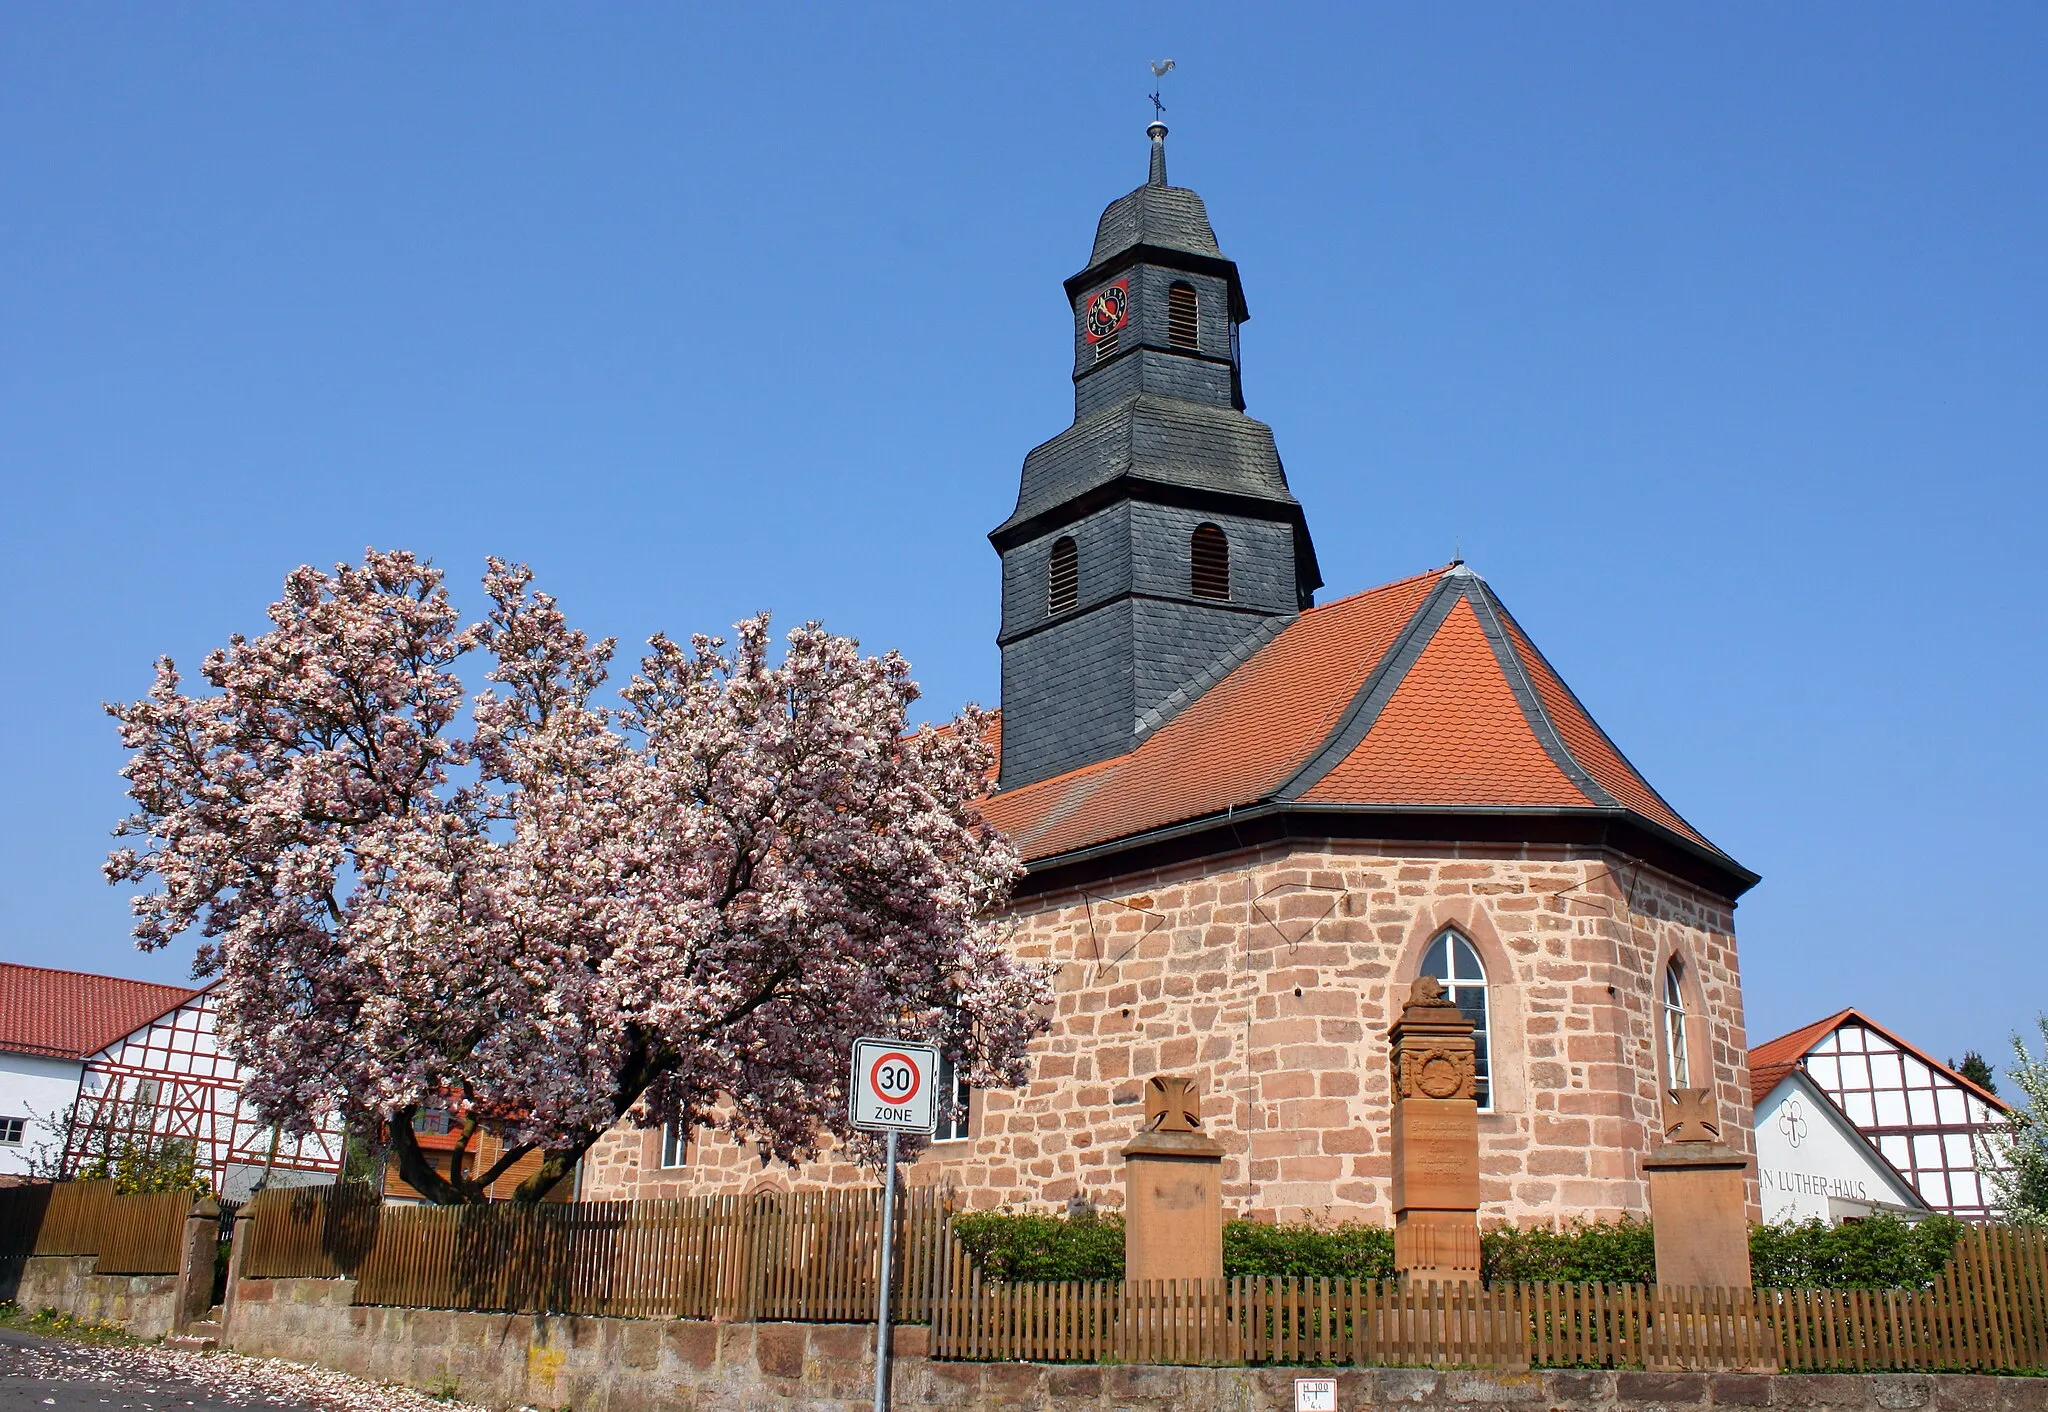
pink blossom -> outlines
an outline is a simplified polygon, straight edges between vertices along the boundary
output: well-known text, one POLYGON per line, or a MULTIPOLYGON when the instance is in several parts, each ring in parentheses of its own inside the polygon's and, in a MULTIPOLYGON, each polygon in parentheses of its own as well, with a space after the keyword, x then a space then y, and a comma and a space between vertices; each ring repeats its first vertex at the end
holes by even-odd
POLYGON ((520 1195, 535 1200, 619 1119, 720 1128, 784 1161, 808 1158, 826 1133, 850 1140, 843 1077, 852 1039, 870 1031, 937 1040, 980 1087, 1022 1083, 1027 1041, 1044 1028, 1049 974, 1010 956, 997 918, 1021 865, 977 808, 989 765, 983 714, 970 707, 946 729, 907 733, 906 712, 918 694, 907 664, 806 623, 774 654, 765 616, 739 623, 733 640, 655 638, 617 708, 596 703, 615 647, 573 630, 524 567, 489 561, 487 619, 463 627, 434 569, 408 554, 368 552, 362 566, 292 573, 267 634, 208 656, 208 696, 188 696, 166 659, 146 700, 110 708, 132 757, 124 773, 138 808, 120 831, 143 842, 109 857, 110 880, 161 883, 136 899, 138 944, 154 948, 198 926, 200 974, 218 976, 224 1042, 268 1117, 298 1131, 328 1112, 389 1123, 405 1177, 440 1200, 477 1200, 493 1173, 433 1174, 410 1137, 413 1113, 441 1102, 505 1139, 508 1163, 537 1148, 545 1162, 520 1195), (472 651, 492 658, 467 739, 456 735, 464 694, 454 666, 472 651))

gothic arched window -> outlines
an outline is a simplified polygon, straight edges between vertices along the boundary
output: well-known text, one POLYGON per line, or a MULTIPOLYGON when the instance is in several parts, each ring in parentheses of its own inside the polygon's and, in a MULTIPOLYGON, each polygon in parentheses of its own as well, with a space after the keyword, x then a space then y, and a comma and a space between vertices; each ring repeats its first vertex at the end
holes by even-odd
POLYGON ((1668 1086, 1672 1088, 1691 1087, 1686 1034, 1687 1020, 1683 990, 1683 963, 1675 956, 1665 967, 1661 1005, 1664 1054, 1668 1086))
POLYGON ((1055 616, 1072 610, 1078 602, 1078 554, 1076 542, 1072 537, 1063 536, 1053 544, 1048 564, 1047 587, 1047 616, 1055 616))
POLYGON ((1194 597, 1227 600, 1231 596, 1230 583, 1229 545, 1224 532, 1214 524, 1204 523, 1196 528, 1191 537, 1191 592, 1194 597))
POLYGON ((1473 1024, 1476 1053, 1476 1095, 1481 1111, 1490 1110, 1490 1027, 1486 976, 1476 948, 1458 930, 1446 928, 1433 939, 1420 965, 1420 973, 1436 978, 1442 985, 1446 998, 1454 1002, 1473 1024))
POLYGON ((1199 298, 1195 289, 1187 283, 1175 282, 1168 289, 1168 340, 1174 347, 1199 348, 1199 298))

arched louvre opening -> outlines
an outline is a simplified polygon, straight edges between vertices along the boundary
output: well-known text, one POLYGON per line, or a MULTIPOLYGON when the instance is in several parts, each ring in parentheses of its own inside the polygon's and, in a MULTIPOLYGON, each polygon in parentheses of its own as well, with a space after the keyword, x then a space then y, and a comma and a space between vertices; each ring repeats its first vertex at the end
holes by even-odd
POLYGON ((1205 523, 1197 527, 1191 537, 1191 592, 1194 597, 1227 600, 1231 596, 1228 540, 1222 530, 1214 524, 1205 523))
POLYGON ((1447 928, 1434 938, 1424 956, 1419 973, 1434 977, 1442 984, 1445 995, 1473 1022, 1476 1057, 1476 1095, 1480 1112, 1491 1111, 1490 1070, 1490 1034, 1487 979, 1476 948, 1458 931, 1447 928))
POLYGON ((1168 289, 1168 340, 1174 347, 1199 348, 1199 296, 1192 286, 1183 282, 1175 282, 1168 289))
POLYGON ((1078 554, 1076 542, 1072 537, 1062 536, 1054 545, 1049 559, 1047 585, 1047 616, 1055 616, 1072 610, 1078 602, 1078 554))

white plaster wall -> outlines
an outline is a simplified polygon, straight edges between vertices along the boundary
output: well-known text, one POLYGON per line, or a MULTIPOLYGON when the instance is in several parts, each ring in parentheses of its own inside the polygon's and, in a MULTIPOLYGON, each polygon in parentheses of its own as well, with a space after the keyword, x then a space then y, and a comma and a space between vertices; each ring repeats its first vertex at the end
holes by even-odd
POLYGON ((1832 1220, 1830 1201, 1897 1207, 1920 1207, 1918 1196, 1883 1165, 1868 1144, 1804 1078, 1794 1073, 1781 1082, 1755 1110, 1755 1131, 1762 1216, 1766 1222, 1832 1220))
POLYGON ((0 1053, 0 1116, 27 1119, 23 1141, 17 1145, 0 1146, 0 1174, 23 1174, 29 1170, 29 1155, 39 1143, 48 1144, 53 1151, 62 1145, 62 1135, 38 1126, 34 1118, 50 1118, 75 1102, 82 1066, 78 1061, 12 1053, 0 1053))

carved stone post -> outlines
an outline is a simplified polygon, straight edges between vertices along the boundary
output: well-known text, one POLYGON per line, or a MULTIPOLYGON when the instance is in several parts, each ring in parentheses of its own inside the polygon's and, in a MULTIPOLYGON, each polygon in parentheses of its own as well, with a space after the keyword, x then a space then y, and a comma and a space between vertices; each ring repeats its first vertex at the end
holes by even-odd
POLYGON ((1660 1145, 1641 1160, 1648 1184, 1659 1285, 1708 1288, 1746 1288, 1752 1284, 1745 1187, 1752 1159, 1720 1143, 1721 1129, 1710 1089, 1675 1089, 1664 1095, 1660 1145))
POLYGON ((180 1333, 193 1323, 201 1321, 211 1306, 219 1242, 220 1208, 214 1197, 206 1196, 195 1201, 186 1218, 180 1256, 180 1266, 174 1292, 174 1309, 171 1332, 180 1333))
POLYGON ((1420 977, 1389 1032, 1394 1090, 1392 1129, 1396 1270, 1412 1282, 1467 1283, 1480 1279, 1476 1056, 1472 1022, 1446 997, 1435 978, 1420 977))
POLYGON ((1223 1275, 1220 1172, 1221 1144, 1202 1133, 1198 1094, 1192 1078, 1157 1075, 1147 1083, 1145 1129, 1124 1149, 1126 1279, 1131 1281, 1171 1279, 1221 1279, 1223 1275))

